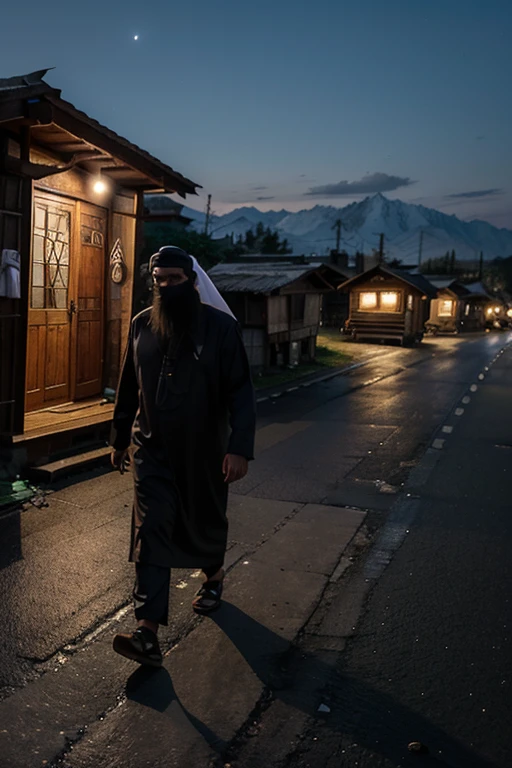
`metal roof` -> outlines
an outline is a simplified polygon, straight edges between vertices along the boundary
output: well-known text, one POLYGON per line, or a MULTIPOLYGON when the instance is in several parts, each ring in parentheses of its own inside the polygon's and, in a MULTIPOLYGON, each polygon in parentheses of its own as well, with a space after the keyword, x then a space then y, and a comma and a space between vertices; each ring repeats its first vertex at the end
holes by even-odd
POLYGON ((309 277, 316 278, 319 282, 325 284, 318 290, 328 290, 333 288, 321 275, 320 265, 270 264, 272 263, 258 264, 221 263, 210 269, 209 275, 219 291, 226 293, 230 292, 234 293, 238 292, 262 294, 270 294, 291 285, 297 281, 309 277))
MULTIPOLYGON (((44 147, 47 139, 51 148, 71 154, 84 151, 83 145, 94 144, 104 150, 101 146, 102 138, 115 143, 119 154, 128 169, 132 168, 153 181, 151 188, 157 188, 160 183, 162 188, 177 192, 183 197, 187 194, 195 194, 200 185, 187 178, 149 153, 92 118, 69 102, 61 98, 61 91, 44 82, 43 78, 48 70, 41 70, 30 74, 6 79, 0 79, 0 102, 22 100, 26 104, 43 101, 55 108, 55 123, 35 125, 31 128, 35 138, 44 147), (92 138, 85 138, 80 135, 80 131, 73 132, 73 126, 80 126, 85 130, 89 129, 92 138), (58 129, 63 129, 59 141, 58 129)), ((108 174, 123 184, 123 170, 120 166, 110 168, 108 174)), ((97 160, 104 160, 105 156, 99 155, 97 160)), ((87 163, 96 159, 88 157, 87 163)))
POLYGON ((492 297, 490 293, 483 284, 482 282, 474 282, 465 286, 470 293, 476 295, 491 299, 492 297))

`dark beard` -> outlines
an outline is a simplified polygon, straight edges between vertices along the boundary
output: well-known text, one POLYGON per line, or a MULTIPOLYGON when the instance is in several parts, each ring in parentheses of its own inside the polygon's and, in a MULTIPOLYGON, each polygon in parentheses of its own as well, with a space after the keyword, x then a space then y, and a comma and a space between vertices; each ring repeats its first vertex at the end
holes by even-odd
POLYGON ((169 341, 173 332, 173 325, 171 319, 164 306, 160 295, 157 291, 153 291, 153 300, 151 309, 150 324, 152 331, 163 341, 169 341))
POLYGON ((154 290, 151 310, 150 325, 153 332, 164 342, 168 342, 172 337, 176 333, 180 334, 185 333, 196 326, 199 314, 200 304, 199 294, 195 291, 185 313, 182 306, 179 316, 173 319, 170 312, 166 307, 158 290, 154 290))

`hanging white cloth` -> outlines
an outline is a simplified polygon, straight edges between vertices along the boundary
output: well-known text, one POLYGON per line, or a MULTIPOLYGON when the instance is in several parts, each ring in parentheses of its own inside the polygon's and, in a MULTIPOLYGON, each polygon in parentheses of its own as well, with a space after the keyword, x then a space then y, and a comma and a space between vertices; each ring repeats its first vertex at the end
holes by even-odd
POLYGON ((216 287, 210 278, 200 265, 195 257, 189 254, 194 266, 194 270, 197 275, 196 285, 198 289, 202 303, 213 307, 227 314, 236 319, 234 315, 216 287))
POLYGON ((19 299, 21 295, 20 286, 20 255, 18 251, 10 249, 3 249, 0 262, 0 297, 19 299))

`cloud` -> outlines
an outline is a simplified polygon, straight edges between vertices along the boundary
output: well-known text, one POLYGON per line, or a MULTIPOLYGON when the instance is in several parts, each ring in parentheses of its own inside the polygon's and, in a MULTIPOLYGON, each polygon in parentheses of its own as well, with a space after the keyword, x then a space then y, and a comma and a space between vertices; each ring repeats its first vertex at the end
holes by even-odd
POLYGON ((263 201, 274 200, 275 198, 275 196, 260 196, 256 198, 258 202, 259 201, 263 201))
POLYGON ((486 136, 484 135, 479 135, 474 139, 477 141, 482 141, 486 139, 486 136))
POLYGON ((392 191, 402 187, 408 186, 414 183, 409 177, 402 177, 390 175, 383 173, 378 172, 367 175, 358 181, 351 182, 345 181, 311 188, 305 195, 312 196, 339 196, 337 197, 392 191))
POLYGON ((488 197, 496 196, 504 194, 504 190, 499 188, 490 188, 492 189, 478 190, 452 194, 444 196, 448 199, 468 199, 488 197))
POLYGON ((250 188, 254 191, 263 191, 268 189, 268 186, 254 186, 250 188))

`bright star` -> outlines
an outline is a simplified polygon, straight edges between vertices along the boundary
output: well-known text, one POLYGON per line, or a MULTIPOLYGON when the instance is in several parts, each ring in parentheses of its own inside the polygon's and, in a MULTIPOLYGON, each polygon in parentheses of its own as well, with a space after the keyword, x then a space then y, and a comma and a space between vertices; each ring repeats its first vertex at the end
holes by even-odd
POLYGON ((135 35, 133 39, 136 41, 139 39, 139 35, 135 35))

